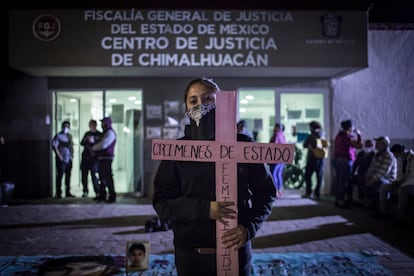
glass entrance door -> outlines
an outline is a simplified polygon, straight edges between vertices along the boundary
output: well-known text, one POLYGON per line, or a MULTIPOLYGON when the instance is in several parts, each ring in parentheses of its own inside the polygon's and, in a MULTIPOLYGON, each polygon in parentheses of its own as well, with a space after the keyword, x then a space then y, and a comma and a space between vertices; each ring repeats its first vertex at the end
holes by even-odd
POLYGON ((117 193, 131 193, 137 196, 141 196, 144 192, 143 185, 143 171, 142 166, 143 154, 142 145, 143 147, 142 126, 142 91, 120 90, 108 90, 105 94, 105 102, 104 117, 108 116, 112 117, 113 127, 117 134, 117 141, 115 149, 115 158, 112 165, 114 176, 115 188, 117 193))
MULTIPOLYGON (((71 181, 71 192, 77 197, 82 196, 82 187, 80 169, 81 155, 83 148, 79 143, 85 132, 89 130, 88 122, 92 119, 98 121, 98 130, 102 131, 100 120, 107 115, 113 118, 113 127, 117 134, 117 143, 115 149, 115 158, 113 164, 114 183, 116 192, 123 194, 127 193, 136 196, 142 196, 144 192, 142 184, 143 183, 142 162, 142 121, 141 117, 142 103, 142 91, 138 90, 112 90, 110 91, 56 91, 54 94, 54 128, 55 133, 60 131, 62 121, 67 120, 71 121, 71 133, 74 139, 74 156, 71 181)), ((55 193, 55 173, 56 169, 53 161, 53 196, 55 193)), ((89 175, 88 182, 89 191, 93 191, 91 178, 89 175)), ((89 197, 94 197, 94 194, 89 193, 89 197)))
MULTIPOLYGON (((285 135, 289 143, 295 143, 295 156, 294 163, 286 166, 283 174, 284 182, 284 186, 288 188, 305 188, 305 181, 304 176, 306 164, 307 149, 304 149, 303 142, 310 133, 309 124, 312 121, 318 121, 326 132, 325 114, 326 94, 324 90, 302 89, 294 89, 290 90, 282 89, 276 89, 276 94, 279 101, 279 108, 277 113, 280 121, 285 127, 285 135)), ((316 176, 314 176, 313 183, 316 183, 316 176)), ((329 171, 327 168, 325 172, 329 171)))
MULTIPOLYGON (((285 166, 285 170, 290 176, 284 178, 284 186, 288 188, 300 188, 304 187, 304 172, 306 156, 306 150, 302 149, 304 140, 309 133, 309 129, 308 125, 310 121, 315 120, 321 123, 326 133, 330 133, 329 132, 326 116, 328 91, 323 89, 301 88, 297 89, 291 88, 270 88, 268 89, 259 88, 255 89, 238 89, 238 118, 246 120, 248 128, 257 135, 256 142, 261 142, 268 143, 272 134, 274 125, 277 121, 281 123, 285 126, 285 134, 288 143, 294 143, 296 146, 295 163, 290 166, 285 166)), ((329 168, 330 164, 326 164, 325 176, 329 175, 329 168)))
POLYGON ((253 134, 255 141, 265 143, 269 142, 272 132, 275 119, 275 96, 274 89, 240 89, 238 93, 238 116, 240 120, 245 120, 247 124, 247 127, 253 134))
MULTIPOLYGON (((79 174, 80 161, 79 157, 80 153, 80 124, 80 99, 79 95, 76 95, 65 93, 60 94, 54 94, 54 125, 53 129, 54 131, 53 135, 54 135, 61 131, 61 126, 63 121, 69 121, 70 125, 70 134, 72 135, 74 147, 73 145, 73 153, 75 158, 72 160, 71 183, 71 188, 70 192, 74 195, 77 195, 78 190, 82 192, 80 180, 80 172, 79 174)), ((53 190, 53 195, 57 194, 56 193, 55 178, 56 174, 55 155, 53 152, 52 162, 53 166, 53 190)), ((62 181, 62 187, 64 190, 64 178, 62 181)))

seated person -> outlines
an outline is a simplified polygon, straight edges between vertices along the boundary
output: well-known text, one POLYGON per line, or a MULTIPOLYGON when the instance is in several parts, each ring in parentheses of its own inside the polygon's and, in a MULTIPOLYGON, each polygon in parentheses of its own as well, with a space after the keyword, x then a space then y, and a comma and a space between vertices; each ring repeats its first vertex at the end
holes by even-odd
POLYGON ((364 143, 363 149, 358 153, 355 161, 352 167, 352 184, 357 186, 358 194, 358 201, 354 202, 354 205, 358 206, 361 205, 365 205, 365 197, 366 199, 365 190, 365 176, 368 169, 375 154, 374 141, 368 138, 364 143))
POLYGON ((404 179, 400 186, 398 190, 398 207, 397 224, 407 224, 409 221, 409 216, 410 202, 414 197, 414 150, 409 150, 404 153, 405 158, 404 159, 405 161, 403 167, 404 179))
POLYGON ((367 189, 367 199, 369 200, 370 204, 369 204, 376 212, 375 216, 378 217, 382 216, 386 216, 386 210, 380 209, 379 202, 380 198, 385 198, 381 193, 389 193, 385 190, 389 187, 382 187, 386 185, 390 185, 396 180, 397 174, 397 162, 395 157, 390 151, 390 141, 388 137, 380 137, 375 139, 376 143, 375 147, 377 151, 373 158, 366 174, 365 180, 365 184, 367 189))
POLYGON ((394 144, 390 150, 396 159, 397 163, 397 173, 396 180, 389 185, 384 185, 380 187, 379 200, 379 210, 382 215, 390 215, 390 208, 391 202, 398 198, 397 196, 397 192, 400 185, 404 180, 403 166, 405 163, 405 147, 400 144, 394 144))

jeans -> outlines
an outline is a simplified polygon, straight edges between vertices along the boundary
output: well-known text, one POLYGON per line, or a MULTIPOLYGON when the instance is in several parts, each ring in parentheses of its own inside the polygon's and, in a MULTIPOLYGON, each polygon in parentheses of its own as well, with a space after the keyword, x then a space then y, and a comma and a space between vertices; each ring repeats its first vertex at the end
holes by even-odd
POLYGON ((351 183, 350 182, 350 177, 351 179, 353 161, 351 160, 347 160, 343 158, 337 158, 335 157, 333 161, 333 166, 335 171, 336 177, 336 201, 339 202, 343 202, 345 199, 345 195, 350 188, 351 183))
POLYGON ((88 194, 89 190, 88 189, 88 175, 90 171, 93 187, 96 196, 99 196, 100 190, 98 176, 97 177, 98 169, 98 161, 94 159, 84 159, 83 161, 82 159, 81 170, 81 176, 83 189, 83 193, 84 193, 88 194))
POLYGON ((112 159, 99 159, 98 164, 98 169, 101 182, 100 191, 100 198, 102 199, 106 199, 106 188, 108 188, 109 198, 109 200, 114 200, 116 197, 116 193, 115 193, 113 177, 112 170, 112 159))
POLYGON ((310 195, 312 192, 312 177, 313 173, 316 173, 317 181, 316 186, 314 190, 314 195, 316 196, 320 196, 320 191, 323 179, 324 167, 324 159, 311 158, 307 160, 305 172, 306 192, 307 195, 310 195))
POLYGON ((70 193, 70 181, 71 177, 72 161, 66 163, 57 158, 56 159, 56 194, 57 196, 61 196, 62 192, 62 179, 65 174, 65 186, 66 190, 65 191, 67 197, 70 193))
POLYGON ((274 166, 272 166, 272 173, 275 185, 276 190, 278 191, 282 190, 283 186, 283 179, 282 175, 284 167, 285 164, 274 164, 274 166))

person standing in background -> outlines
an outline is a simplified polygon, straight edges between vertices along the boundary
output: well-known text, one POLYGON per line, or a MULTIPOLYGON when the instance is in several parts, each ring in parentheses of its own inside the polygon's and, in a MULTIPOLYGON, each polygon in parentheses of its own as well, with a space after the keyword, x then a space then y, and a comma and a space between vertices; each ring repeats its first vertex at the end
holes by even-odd
POLYGON ((83 137, 80 144, 84 147, 82 154, 82 158, 80 167, 81 171, 81 177, 83 189, 83 193, 82 197, 87 197, 89 192, 88 185, 88 175, 90 171, 93 187, 96 197, 93 199, 97 200, 99 198, 100 190, 98 176, 97 177, 98 171, 98 161, 96 157, 92 156, 91 149, 94 144, 96 144, 102 135, 102 133, 97 130, 97 120, 89 120, 89 131, 86 132, 83 137))
POLYGON ((310 135, 308 135, 304 142, 303 147, 308 149, 306 163, 305 175, 306 191, 304 197, 311 197, 312 191, 312 176, 315 172, 317 181, 316 186, 314 190, 313 197, 314 199, 319 200, 320 198, 320 190, 322 185, 324 170, 324 158, 319 158, 314 154, 312 149, 316 149, 318 139, 320 139, 324 136, 323 134, 322 127, 320 123, 316 121, 309 122, 310 135))
POLYGON ((114 158, 116 139, 116 133, 112 127, 112 120, 110 117, 106 117, 101 120, 102 124, 103 134, 102 139, 92 146, 92 156, 96 156, 98 160, 98 169, 100 181, 100 191, 99 200, 109 202, 107 203, 112 203, 116 201, 116 194, 114 186, 113 176, 112 169, 112 163, 114 158), (109 195, 108 200, 106 200, 106 188, 108 188, 109 195))
POLYGON ((251 131, 249 130, 247 126, 247 122, 246 121, 242 119, 237 124, 237 133, 243 134, 253 139, 253 135, 251 131))
MULTIPOLYGON (((282 163, 278 163, 274 164, 271 164, 270 167, 274 180, 276 191, 276 197, 278 198, 282 197, 283 181, 283 174, 284 164, 282 163)), ((284 125, 279 123, 276 123, 274 127, 272 136, 270 139, 270 143, 281 144, 286 144, 286 138, 284 132, 284 125)))
POLYGON ((68 132, 70 132, 70 123, 71 122, 67 121, 62 122, 62 127, 61 131, 54 136, 52 140, 52 148, 55 153, 56 157, 55 159, 56 163, 56 198, 60 199, 62 196, 62 179, 65 174, 65 187, 66 197, 76 197, 70 193, 70 185, 72 165, 73 153, 73 142, 72 135, 68 132))
POLYGON ((335 186, 336 184, 336 199, 335 206, 339 208, 345 208, 350 207, 345 204, 345 196, 351 184, 350 180, 351 176, 353 163, 356 158, 356 149, 362 149, 362 140, 361 136, 360 131, 355 129, 351 120, 346 120, 341 122, 341 130, 337 134, 335 138, 334 145, 334 153, 333 166, 335 171, 336 179, 335 186))

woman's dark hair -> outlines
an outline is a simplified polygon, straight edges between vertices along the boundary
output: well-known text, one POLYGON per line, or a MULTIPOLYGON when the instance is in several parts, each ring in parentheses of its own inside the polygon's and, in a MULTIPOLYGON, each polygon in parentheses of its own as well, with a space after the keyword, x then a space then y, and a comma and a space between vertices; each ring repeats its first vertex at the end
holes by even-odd
POLYGON ((285 128, 284 124, 280 123, 275 123, 275 128, 279 128, 282 132, 283 130, 284 132, 285 128))
POLYGON ((140 251, 144 252, 144 254, 146 253, 146 249, 144 244, 140 243, 139 244, 135 243, 133 244, 129 247, 128 253, 129 251, 129 255, 131 255, 132 252, 136 250, 140 250, 140 251))
POLYGON ((320 123, 316 121, 311 121, 309 124, 309 126, 312 130, 321 129, 322 127, 320 123))
POLYGON ((63 121, 61 125, 61 129, 62 128, 66 125, 64 124, 68 124, 70 127, 70 122, 68 121, 63 121))
POLYGON ((351 120, 346 120, 341 122, 341 127, 343 130, 347 130, 351 128, 352 128, 353 125, 351 120))
POLYGON ((401 144, 394 144, 390 149, 391 152, 394 153, 403 153, 405 149, 405 146, 401 144))
POLYGON ((193 79, 187 86, 185 90, 184 99, 185 102, 188 94, 188 92, 191 86, 197 83, 204 85, 208 90, 209 88, 209 92, 216 92, 220 90, 219 86, 211 79, 203 77, 204 78, 201 78, 193 79))

